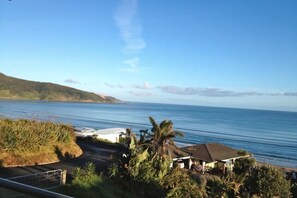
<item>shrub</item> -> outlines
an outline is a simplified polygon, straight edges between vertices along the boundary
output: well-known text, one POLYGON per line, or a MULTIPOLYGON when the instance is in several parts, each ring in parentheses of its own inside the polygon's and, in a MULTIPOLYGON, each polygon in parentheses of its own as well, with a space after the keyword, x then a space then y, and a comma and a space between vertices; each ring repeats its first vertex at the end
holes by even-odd
POLYGON ((293 196, 293 198, 297 198, 297 183, 294 183, 291 187, 291 192, 293 196))
POLYGON ((241 158, 236 160, 234 165, 234 169, 233 169, 235 173, 236 175, 237 173, 237 175, 250 173, 250 172, 255 165, 256 161, 255 158, 250 158, 251 157, 247 158, 241 158))
POLYGON ((88 162, 84 167, 84 168, 77 167, 73 172, 73 179, 72 184, 83 188, 89 188, 93 186, 95 186, 100 183, 102 183, 103 180, 101 175, 97 175, 95 167, 96 166, 92 163, 88 162))
POLYGON ((246 185, 247 191, 251 193, 252 194, 257 195, 264 198, 270 198, 276 196, 278 196, 284 198, 290 198, 291 196, 290 188, 291 186, 290 181, 286 180, 285 175, 283 172, 273 167, 265 166, 261 167, 254 168, 250 176, 247 180, 246 185))

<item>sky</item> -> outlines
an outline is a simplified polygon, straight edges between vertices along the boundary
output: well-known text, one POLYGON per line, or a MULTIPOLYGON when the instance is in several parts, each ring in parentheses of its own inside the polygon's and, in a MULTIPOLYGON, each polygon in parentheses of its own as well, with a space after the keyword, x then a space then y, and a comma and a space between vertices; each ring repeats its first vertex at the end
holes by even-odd
POLYGON ((297 0, 248 0, 183 0, 110 0, 106 1, 86 0, 0 0, 0 72, 13 77, 36 81, 56 83, 99 94, 111 96, 127 101, 179 104, 276 110, 297 111, 297 0))

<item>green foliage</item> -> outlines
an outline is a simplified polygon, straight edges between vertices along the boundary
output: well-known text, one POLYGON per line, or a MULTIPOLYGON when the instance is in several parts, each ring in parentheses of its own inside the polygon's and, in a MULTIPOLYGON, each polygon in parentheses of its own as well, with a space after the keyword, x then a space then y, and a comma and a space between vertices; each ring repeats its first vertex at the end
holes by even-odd
MULTIPOLYGON (((170 168, 171 158, 167 151, 173 151, 175 148, 173 139, 178 133, 173 130, 173 125, 171 121, 165 120, 161 124, 157 124, 154 119, 150 117, 150 121, 153 127, 151 131, 142 131, 139 142, 130 130, 129 145, 125 157, 121 156, 117 157, 109 169, 109 179, 98 180, 97 184, 86 172, 94 172, 92 168, 85 169, 90 171, 82 171, 80 168, 76 175, 73 183, 82 186, 88 184, 88 188, 92 189, 96 185, 95 191, 97 191, 96 197, 103 196, 106 182, 113 186, 117 187, 118 193, 108 193, 120 197, 151 197, 155 198, 162 197, 205 197, 218 198, 261 197, 266 198, 276 196, 283 198, 287 198, 291 197, 290 190, 290 182, 286 181, 284 175, 281 171, 269 167, 253 168, 256 159, 250 158, 245 158, 237 160, 235 166, 235 173, 231 173, 226 177, 219 178, 215 176, 205 179, 196 177, 197 181, 193 180, 195 174, 190 175, 188 171, 178 168, 170 168)), ((296 186, 292 186, 292 192, 296 192, 296 186)))
POLYGON ((291 197, 290 189, 291 185, 290 186, 290 181, 286 180, 283 172, 275 168, 266 166, 262 166, 264 167, 258 167, 254 169, 253 170, 251 176, 247 179, 246 186, 246 187, 251 194, 254 194, 264 198, 270 198, 274 196, 279 196, 282 198, 287 198, 291 197))
POLYGON ((108 171, 110 178, 113 177, 115 177, 119 175, 120 173, 120 168, 118 163, 113 163, 109 166, 108 171))
POLYGON ((152 128, 150 132, 147 130, 143 130, 141 135, 140 138, 139 144, 148 147, 153 151, 158 153, 159 154, 163 157, 168 156, 170 157, 172 152, 178 152, 179 148, 175 146, 174 141, 173 139, 177 136, 183 137, 183 133, 179 131, 174 130, 172 121, 168 120, 165 120, 158 124, 156 122, 152 117, 148 117, 152 125, 152 128))
POLYGON ((294 183, 291 187, 291 191, 293 198, 297 198, 297 183, 294 183))
POLYGON ((128 158, 122 158, 115 163, 110 168, 110 175, 123 181, 123 183, 130 184, 125 187, 130 190, 129 191, 134 193, 141 197, 199 197, 200 190, 197 184, 190 177, 186 172, 179 169, 170 169, 171 158, 167 151, 176 149, 174 143, 173 138, 177 135, 182 135, 181 133, 173 130, 173 123, 167 120, 163 121, 160 125, 156 123, 154 119, 150 117, 150 121, 153 127, 150 133, 148 130, 143 131, 138 142, 134 135, 130 140, 128 158), (124 160, 128 160, 125 163, 124 160))
POLYGON ((77 167, 73 172, 73 179, 71 184, 63 187, 60 191, 60 193, 69 195, 73 196, 77 198, 94 198, 101 197, 114 198, 121 197, 126 198, 137 197, 135 196, 131 196, 125 191, 126 189, 124 188, 125 184, 118 184, 117 182, 105 177, 103 174, 97 174, 95 170, 95 165, 92 163, 87 163, 83 168, 77 167))
POLYGON ((241 156, 244 156, 249 155, 248 151, 244 150, 238 150, 238 154, 241 156))
POLYGON ((197 197, 202 197, 202 192, 204 191, 200 189, 196 182, 192 180, 188 174, 183 170, 179 168, 174 168, 169 171, 167 175, 160 180, 160 184, 162 188, 167 190, 167 196, 165 197, 173 197, 177 198, 182 197, 192 198, 197 197))
POLYGON ((37 151, 41 150, 45 147, 51 146, 59 144, 63 144, 67 145, 75 141, 75 136, 73 132, 73 128, 70 126, 61 124, 57 124, 50 122, 44 122, 24 120, 16 120, 2 119, 0 122, 0 150, 8 152, 20 152, 37 151))
POLYGON ((24 80, 11 77, 5 75, 0 72, 0 98, 11 99, 18 99, 41 100, 64 101, 74 101, 97 102, 116 102, 120 101, 111 97, 103 97, 99 95, 92 93, 84 91, 79 90, 72 88, 51 83, 44 83, 24 80))
POLYGON ((143 151, 138 153, 132 153, 133 156, 131 158, 129 162, 128 170, 130 175, 133 177, 136 177, 140 175, 141 171, 141 170, 139 169, 144 168, 140 166, 144 160, 146 160, 149 155, 148 151, 147 149, 143 151))
POLYGON ((249 157, 245 158, 241 158, 236 160, 234 165, 234 169, 233 169, 234 171, 237 175, 244 174, 244 175, 250 173, 253 167, 255 166, 256 162, 255 158, 249 157))
POLYGON ((95 168, 95 165, 92 163, 88 162, 84 167, 85 168, 79 168, 81 167, 76 168, 73 172, 73 179, 72 184, 75 185, 79 186, 83 188, 89 188, 97 185, 101 183, 102 183, 103 180, 101 175, 97 175, 95 168))
POLYGON ((223 198, 228 197, 227 194, 227 193, 230 189, 230 184, 226 181, 228 180, 220 179, 221 178, 214 176, 216 177, 209 178, 207 181, 207 188, 206 186, 208 193, 209 197, 216 198, 223 198))

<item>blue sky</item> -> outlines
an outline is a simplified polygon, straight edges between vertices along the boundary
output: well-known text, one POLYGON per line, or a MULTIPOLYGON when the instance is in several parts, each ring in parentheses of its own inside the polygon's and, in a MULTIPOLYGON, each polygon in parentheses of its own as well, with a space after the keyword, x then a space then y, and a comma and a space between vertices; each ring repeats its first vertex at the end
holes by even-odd
POLYGON ((231 107, 297 111, 297 0, 251 0, 247 1, 231 0, 190 0, 186 1, 174 0, 153 1, 121 0, 117 1, 77 0, 0 0, 0 72, 7 75, 30 80, 56 83, 105 95, 110 95, 126 101, 152 102, 231 107))

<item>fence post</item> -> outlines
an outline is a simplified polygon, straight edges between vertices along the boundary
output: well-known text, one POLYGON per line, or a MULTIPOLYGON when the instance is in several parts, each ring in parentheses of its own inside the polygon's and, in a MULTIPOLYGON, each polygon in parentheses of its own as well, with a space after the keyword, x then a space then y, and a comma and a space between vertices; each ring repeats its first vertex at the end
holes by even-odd
POLYGON ((67 170, 63 170, 62 172, 61 185, 65 185, 66 183, 67 170))

